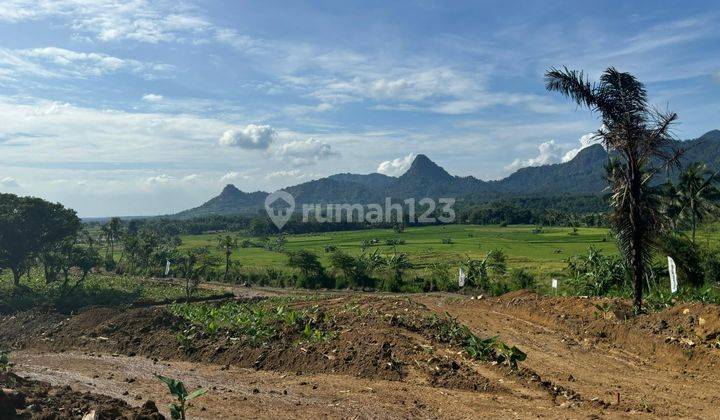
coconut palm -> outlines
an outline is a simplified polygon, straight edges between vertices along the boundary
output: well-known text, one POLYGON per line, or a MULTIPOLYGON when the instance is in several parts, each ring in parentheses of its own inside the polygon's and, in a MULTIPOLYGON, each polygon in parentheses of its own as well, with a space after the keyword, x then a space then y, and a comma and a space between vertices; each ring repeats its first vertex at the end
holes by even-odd
POLYGON ((695 242, 697 225, 711 215, 716 214, 720 208, 717 203, 720 198, 720 189, 715 185, 720 179, 719 172, 713 172, 708 169, 706 164, 697 162, 690 165, 680 174, 675 193, 676 201, 678 204, 680 218, 689 222, 692 233, 692 241, 695 242))
POLYGON ((621 253, 628 263, 634 288, 634 306, 637 311, 642 310, 643 282, 649 272, 649 265, 656 240, 667 226, 657 189, 652 186, 652 182, 657 173, 677 164, 682 151, 674 149, 670 128, 677 118, 675 112, 661 113, 649 105, 644 85, 633 76, 611 67, 604 71, 598 83, 591 83, 582 71, 551 68, 545 75, 547 90, 558 92, 600 116, 603 126, 596 134, 609 152, 611 157, 607 169, 611 192, 610 203, 613 209, 611 221, 621 253))

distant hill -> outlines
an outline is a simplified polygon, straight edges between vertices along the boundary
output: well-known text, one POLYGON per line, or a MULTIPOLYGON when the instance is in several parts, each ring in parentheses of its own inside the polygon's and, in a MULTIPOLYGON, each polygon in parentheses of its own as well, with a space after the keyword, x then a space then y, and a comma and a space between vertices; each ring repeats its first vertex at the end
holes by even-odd
POLYGON ((264 206, 264 200, 268 193, 259 191, 251 193, 246 193, 241 191, 231 184, 227 184, 220 194, 198 207, 181 212, 175 215, 177 218, 191 218, 216 214, 221 215, 248 213, 255 213, 264 206))
POLYGON ((582 194, 597 194, 605 188, 606 182, 603 178, 605 172, 604 168, 608 155, 605 149, 599 143, 581 150, 573 159, 567 162, 558 164, 521 168, 506 178, 491 183, 496 190, 502 191, 508 194, 519 195, 555 194, 564 193, 569 195, 582 194))
MULTIPOLYGON (((502 180, 486 182, 473 177, 460 177, 452 175, 424 155, 418 155, 405 173, 397 178, 376 173, 366 175, 343 173, 283 188, 294 196, 298 205, 314 203, 383 203, 386 196, 398 199, 433 197, 453 197, 468 202, 484 202, 504 198, 548 196, 584 196, 601 194, 606 186, 604 175, 608 154, 601 145, 593 145, 582 150, 570 161, 557 164, 522 168, 502 180)), ((213 214, 223 215, 247 213, 255 214, 263 207, 267 192, 244 193, 232 185, 227 185, 219 195, 198 207, 178 213, 175 217, 188 218, 213 214)), ((683 165, 698 161, 706 162, 711 168, 720 169, 720 130, 713 130, 696 139, 678 142, 676 146, 687 150, 682 160, 683 165)))

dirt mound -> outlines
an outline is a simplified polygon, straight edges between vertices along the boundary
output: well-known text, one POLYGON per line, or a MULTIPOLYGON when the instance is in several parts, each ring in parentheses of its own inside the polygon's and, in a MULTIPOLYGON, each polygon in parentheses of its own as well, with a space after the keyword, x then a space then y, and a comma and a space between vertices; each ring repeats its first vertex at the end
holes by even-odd
MULTIPOLYGON (((499 386, 477 372, 456 343, 438 341, 430 330, 424 333, 406 323, 404 327, 393 321, 400 316, 409 319, 426 319, 432 314, 421 305, 395 298, 365 297, 361 299, 348 297, 323 300, 313 316, 319 320, 318 328, 332 332, 332 338, 308 339, 285 332, 259 342, 241 339, 221 330, 214 334, 194 330, 190 345, 182 345, 178 338, 190 327, 188 321, 169 312, 167 308, 138 308, 121 311, 111 308, 91 308, 69 318, 31 312, 17 314, 12 321, 23 326, 20 333, 0 326, 0 339, 10 341, 17 347, 28 347, 54 351, 81 349, 88 352, 146 356, 154 359, 184 360, 267 370, 315 373, 343 373, 365 378, 396 380, 404 380, 410 376, 435 386, 476 391, 501 390, 499 386)), ((292 302, 293 309, 317 308, 318 300, 292 302)))
POLYGON ((686 347, 703 347, 711 349, 720 349, 720 306, 695 303, 688 303, 677 305, 657 313, 639 318, 636 324, 641 330, 663 337, 666 342, 676 343, 686 347))
POLYGON ((531 292, 517 296, 505 295, 495 299, 487 300, 489 304, 515 311, 525 319, 554 328, 559 327, 568 332, 566 340, 587 348, 595 346, 609 346, 652 359, 656 364, 670 364, 696 370, 705 370, 707 366, 720 363, 720 306, 698 303, 683 303, 657 312, 633 316, 631 302, 623 299, 562 297, 541 297, 531 292))
POLYGON ((34 381, 25 379, 11 373, 0 373, 0 385, 3 389, 0 393, 0 418, 37 419, 82 419, 85 415, 94 412, 97 419, 116 419, 157 420, 164 419, 153 402, 148 400, 142 407, 132 407, 125 402, 108 396, 73 391, 70 387, 54 387, 44 382, 34 381))

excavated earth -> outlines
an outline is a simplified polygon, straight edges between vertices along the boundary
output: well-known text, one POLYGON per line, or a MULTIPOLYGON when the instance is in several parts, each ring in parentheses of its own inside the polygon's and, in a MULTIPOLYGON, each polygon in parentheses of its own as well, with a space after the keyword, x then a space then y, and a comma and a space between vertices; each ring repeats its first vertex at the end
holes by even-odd
MULTIPOLYGON (((299 340, 282 333, 262 342, 239 340, 230 334, 198 335, 189 349, 179 346, 178 333, 188 327, 187 321, 172 314, 165 306, 120 309, 95 307, 70 315, 40 309, 0 317, 0 348, 12 348, 13 372, 0 377, 5 396, 20 418, 80 418, 95 409, 96 418, 158 418, 169 415, 166 407, 171 400, 155 373, 183 380, 191 389, 205 387, 209 393, 191 403, 190 418, 320 418, 461 418, 497 416, 571 418, 666 417, 719 418, 720 394, 720 308, 712 305, 680 304, 661 312, 633 317, 628 302, 620 300, 542 297, 522 290, 496 298, 473 299, 452 294, 386 295, 346 293, 289 300, 292 309, 316 308, 315 313, 335 335, 325 340, 299 340), (447 329, 462 323, 480 338, 495 336, 529 355, 516 371, 503 364, 471 359, 460 342, 447 338, 447 329)), ((234 292, 240 302, 257 301, 261 295, 279 293, 238 287, 234 292)))

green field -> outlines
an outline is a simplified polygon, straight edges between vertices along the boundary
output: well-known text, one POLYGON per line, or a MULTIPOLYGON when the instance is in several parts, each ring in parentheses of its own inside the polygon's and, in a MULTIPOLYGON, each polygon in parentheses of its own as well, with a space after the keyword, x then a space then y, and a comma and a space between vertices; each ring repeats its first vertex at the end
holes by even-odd
MULTIPOLYGON (((524 268, 541 277, 556 275, 566 266, 565 261, 570 256, 585 252, 591 244, 608 253, 616 253, 616 247, 606 228, 580 228, 575 236, 571 228, 549 227, 543 228, 541 233, 533 233, 534 226, 516 225, 506 227, 467 225, 444 225, 407 228, 403 233, 397 233, 390 229, 384 230, 379 229, 296 235, 288 235, 285 250, 290 251, 304 249, 317 253, 324 265, 328 266, 328 255, 324 250, 326 245, 332 245, 354 255, 361 252, 361 242, 379 239, 379 245, 370 246, 368 250, 378 249, 383 253, 403 252, 408 254, 417 270, 421 270, 431 263, 440 262, 457 263, 467 255, 480 260, 490 249, 501 249, 507 254, 509 268, 524 268), (405 240, 405 245, 389 246, 384 243, 389 239, 405 240), (442 244, 443 238, 452 238, 452 244, 442 244)), ((283 268, 288 258, 281 253, 258 248, 242 248, 235 251, 232 258, 246 267, 264 268, 268 267, 283 268)), ((216 239, 220 234, 182 235, 183 248, 206 246, 220 253, 216 246, 216 239)), ((260 238, 244 238, 259 242, 260 238)))

